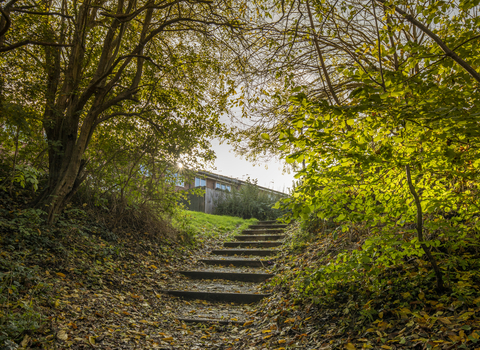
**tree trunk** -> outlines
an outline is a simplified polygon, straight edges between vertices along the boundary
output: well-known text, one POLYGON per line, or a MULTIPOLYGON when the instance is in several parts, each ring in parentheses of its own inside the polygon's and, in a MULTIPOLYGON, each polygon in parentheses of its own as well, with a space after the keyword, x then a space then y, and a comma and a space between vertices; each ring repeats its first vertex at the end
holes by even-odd
POLYGON ((427 247, 424 241, 423 234, 423 214, 420 199, 416 191, 411 178, 410 165, 405 166, 406 171, 407 181, 410 191, 414 199, 416 205, 417 213, 417 237, 421 247, 424 251, 434 271, 436 276, 437 286, 437 290, 441 293, 444 289, 443 277, 441 272, 435 259, 431 253, 429 247, 427 247))
POLYGON ((85 163, 82 159, 84 153, 85 147, 81 145, 81 139, 76 139, 76 133, 67 133, 63 130, 64 135, 60 139, 61 146, 51 145, 48 150, 49 156, 49 175, 47 188, 36 200, 35 206, 47 211, 47 223, 50 224, 54 223, 65 206, 78 189, 84 178, 82 174, 85 163))

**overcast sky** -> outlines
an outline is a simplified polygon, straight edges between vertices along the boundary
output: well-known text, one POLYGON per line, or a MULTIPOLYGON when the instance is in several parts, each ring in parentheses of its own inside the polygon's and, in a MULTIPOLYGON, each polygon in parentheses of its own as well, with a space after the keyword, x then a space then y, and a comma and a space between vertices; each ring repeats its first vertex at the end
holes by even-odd
POLYGON ((252 179, 258 179, 258 185, 287 193, 289 188, 292 188, 292 183, 294 174, 282 174, 282 164, 273 159, 265 164, 255 166, 240 156, 236 156, 231 146, 224 143, 220 145, 217 140, 213 140, 212 145, 217 157, 215 164, 216 169, 209 168, 205 169, 217 174, 234 178, 245 180, 249 177, 252 179))

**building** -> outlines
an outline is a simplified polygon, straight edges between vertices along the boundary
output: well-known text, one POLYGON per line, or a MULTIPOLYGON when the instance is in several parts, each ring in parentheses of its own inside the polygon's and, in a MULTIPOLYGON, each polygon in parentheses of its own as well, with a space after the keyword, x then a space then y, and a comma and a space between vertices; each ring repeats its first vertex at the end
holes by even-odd
MULTIPOLYGON (((210 214, 214 212, 216 202, 223 196, 234 189, 238 190, 243 186, 249 184, 248 182, 204 171, 199 171, 195 173, 195 177, 190 180, 182 181, 177 181, 176 186, 176 190, 189 190, 195 188, 200 188, 205 191, 203 195, 197 195, 190 192, 187 197, 190 203, 186 203, 188 210, 204 212, 210 214)), ((260 190, 265 192, 272 196, 272 199, 278 199, 287 196, 285 193, 277 191, 260 186, 255 186, 260 190)))

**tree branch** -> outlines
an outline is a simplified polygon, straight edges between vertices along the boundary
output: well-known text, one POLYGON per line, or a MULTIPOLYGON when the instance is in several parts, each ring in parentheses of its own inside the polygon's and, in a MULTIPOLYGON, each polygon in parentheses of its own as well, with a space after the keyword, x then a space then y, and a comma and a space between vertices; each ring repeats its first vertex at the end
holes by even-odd
MULTIPOLYGON (((427 27, 411 15, 396 6, 393 6, 396 12, 403 16, 406 19, 430 37, 434 41, 435 41, 445 54, 452 59, 472 76, 476 81, 480 83, 480 74, 470 65, 460 57, 452 50, 434 33, 427 27)), ((375 0, 387 6, 387 0, 375 0)))
POLYGON ((306 3, 311 28, 312 28, 315 47, 316 48, 319 59, 323 73, 324 73, 326 82, 331 94, 335 101, 338 106, 342 105, 341 104, 334 89, 332 84, 328 73, 326 69, 325 63, 323 57, 320 47, 318 43, 318 40, 313 21, 313 19, 310 8, 309 3, 309 1, 307 0, 306 3))
POLYGON ((10 51, 19 47, 21 47, 27 45, 38 45, 42 46, 61 47, 69 47, 73 46, 70 44, 66 44, 52 43, 44 42, 29 40, 25 40, 5 47, 1 47, 0 49, 0 53, 10 51))
POLYGON ((11 21, 9 16, 0 6, 0 11, 1 15, 5 18, 5 22, 6 22, 4 27, 0 30, 0 37, 4 36, 5 34, 9 29, 11 25, 11 21))
POLYGON ((22 13, 38 15, 45 16, 58 16, 71 19, 74 18, 73 16, 55 12, 45 12, 33 11, 25 10, 18 8, 12 8, 12 12, 18 12, 22 13))

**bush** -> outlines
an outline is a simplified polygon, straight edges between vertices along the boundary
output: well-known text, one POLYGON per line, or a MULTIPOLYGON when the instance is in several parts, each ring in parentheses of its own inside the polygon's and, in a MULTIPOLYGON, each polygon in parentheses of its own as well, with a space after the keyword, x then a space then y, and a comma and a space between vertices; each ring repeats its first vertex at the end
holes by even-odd
POLYGON ((256 181, 253 183, 247 180, 247 184, 243 185, 239 190, 233 188, 231 192, 225 192, 225 195, 220 197, 215 206, 215 214, 220 215, 226 215, 239 217, 246 219, 255 218, 259 220, 274 220, 282 216, 285 212, 277 209, 273 209, 273 205, 280 199, 279 195, 268 193, 259 189, 256 184, 256 181))

